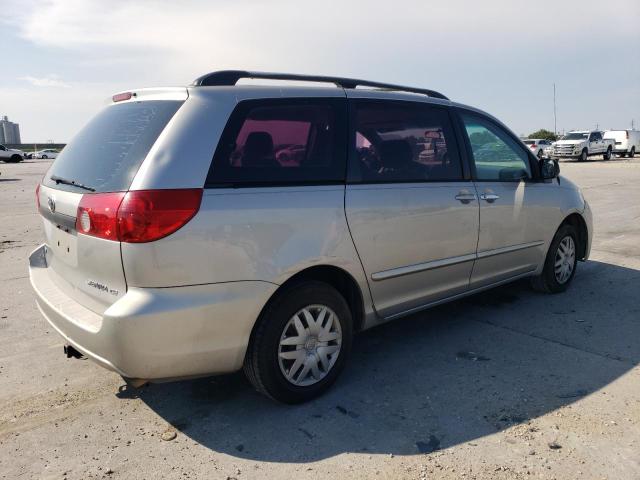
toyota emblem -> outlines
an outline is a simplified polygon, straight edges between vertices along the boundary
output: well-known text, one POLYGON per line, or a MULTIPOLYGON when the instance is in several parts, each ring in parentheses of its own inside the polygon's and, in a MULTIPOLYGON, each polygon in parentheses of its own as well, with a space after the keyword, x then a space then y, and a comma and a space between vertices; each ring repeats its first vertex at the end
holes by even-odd
POLYGON ((49 210, 53 213, 55 212, 56 206, 55 201, 52 197, 48 197, 47 203, 48 203, 49 210))

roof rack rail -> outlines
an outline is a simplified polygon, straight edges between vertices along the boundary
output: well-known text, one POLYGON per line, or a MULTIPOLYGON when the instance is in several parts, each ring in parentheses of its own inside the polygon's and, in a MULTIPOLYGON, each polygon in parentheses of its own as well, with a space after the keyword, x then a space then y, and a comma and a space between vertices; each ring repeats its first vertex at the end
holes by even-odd
POLYGON ((422 94, 435 98, 449 100, 446 96, 434 90, 417 88, 350 78, 310 75, 280 73, 258 72, 234 70, 227 70, 208 73, 196 79, 192 84, 194 86, 233 86, 242 78, 302 81, 321 82, 332 83, 343 88, 354 88, 362 86, 422 94))

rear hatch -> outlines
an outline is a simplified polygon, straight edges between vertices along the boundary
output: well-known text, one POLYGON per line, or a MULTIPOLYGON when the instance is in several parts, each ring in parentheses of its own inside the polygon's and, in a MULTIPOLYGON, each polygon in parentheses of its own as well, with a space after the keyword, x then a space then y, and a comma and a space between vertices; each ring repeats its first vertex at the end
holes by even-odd
MULTIPOLYGON (((117 238, 109 234, 109 227, 101 226, 104 234, 97 236, 82 233, 82 224, 78 222, 78 207, 95 199, 109 197, 108 192, 126 192, 152 146, 169 121, 184 102, 187 94, 184 88, 177 94, 139 92, 130 100, 114 103, 105 108, 85 126, 63 150, 44 177, 37 193, 40 214, 43 218, 46 241, 46 254, 49 273, 60 289, 80 304, 99 314, 126 293, 127 286, 122 264, 120 243, 117 238)), ((101 216, 91 217, 97 223, 110 214, 108 205, 101 216)), ((123 197, 123 193, 113 193, 112 198, 123 197)))

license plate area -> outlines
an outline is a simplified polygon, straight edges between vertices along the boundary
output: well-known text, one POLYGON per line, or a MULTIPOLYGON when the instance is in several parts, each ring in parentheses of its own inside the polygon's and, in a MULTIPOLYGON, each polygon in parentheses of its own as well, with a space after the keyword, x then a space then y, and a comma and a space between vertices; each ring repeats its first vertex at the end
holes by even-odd
POLYGON ((55 258, 70 266, 75 267, 77 266, 77 236, 69 232, 64 231, 62 228, 52 225, 49 246, 53 253, 55 258))

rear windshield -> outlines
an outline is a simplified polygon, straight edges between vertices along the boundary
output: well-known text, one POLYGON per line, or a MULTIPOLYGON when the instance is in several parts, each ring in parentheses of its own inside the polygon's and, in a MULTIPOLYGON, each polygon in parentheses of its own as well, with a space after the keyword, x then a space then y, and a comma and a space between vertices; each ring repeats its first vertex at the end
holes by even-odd
POLYGON ((131 102, 107 106, 83 128, 63 150, 47 173, 43 182, 47 186, 70 191, 82 191, 82 189, 65 183, 71 181, 85 186, 99 192, 127 191, 141 164, 159 135, 184 101, 155 100, 155 101, 131 102))
POLYGON ((590 135, 587 133, 582 133, 578 132, 576 133, 569 133, 562 137, 563 140, 581 140, 586 138, 590 135))
POLYGON ((532 145, 536 143, 534 140, 523 140, 523 143, 527 145, 532 145))

